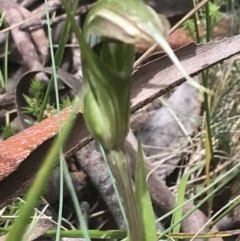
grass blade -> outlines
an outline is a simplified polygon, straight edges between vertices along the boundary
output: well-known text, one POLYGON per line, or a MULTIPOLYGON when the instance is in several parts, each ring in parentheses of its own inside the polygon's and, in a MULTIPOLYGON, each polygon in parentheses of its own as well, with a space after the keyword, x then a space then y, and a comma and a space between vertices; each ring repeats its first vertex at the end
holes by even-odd
POLYGON ((144 161, 143 156, 143 152, 140 140, 138 142, 138 150, 137 161, 136 176, 135 180, 136 184, 136 201, 137 207, 139 214, 141 220, 140 221, 142 224, 142 228, 144 239, 146 241, 150 240, 152 241, 157 240, 155 219, 154 218, 154 214, 151 200, 146 180, 146 175, 144 161))

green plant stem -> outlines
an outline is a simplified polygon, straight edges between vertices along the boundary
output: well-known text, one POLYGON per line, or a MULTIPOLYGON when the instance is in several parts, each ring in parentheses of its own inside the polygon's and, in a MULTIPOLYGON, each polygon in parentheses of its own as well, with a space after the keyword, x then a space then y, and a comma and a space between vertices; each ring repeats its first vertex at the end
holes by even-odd
MULTIPOLYGON (((211 136, 212 138, 211 127, 211 123, 209 106, 208 99, 208 94, 204 92, 204 105, 206 113, 206 124, 208 135, 210 148, 211 154, 212 159, 213 157, 213 148, 212 141, 211 136)), ((205 12, 206 20, 206 41, 209 42, 211 38, 211 20, 209 10, 209 3, 208 1, 205 5, 205 9, 206 13, 205 12)), ((203 72, 202 75, 203 86, 207 88, 208 86, 208 82, 209 74, 208 70, 207 70, 203 72)))
POLYGON ((114 190, 116 194, 120 208, 121 211, 125 222, 126 226, 128 226, 128 223, 124 208, 118 191, 114 177, 112 172, 110 168, 106 157, 105 152, 102 146, 100 144, 99 147, 101 151, 102 155, 108 169, 109 174, 113 185, 114 190))
POLYGON ((112 150, 108 152, 105 152, 108 163, 113 174, 116 180, 118 189, 123 201, 123 203, 128 221, 128 232, 130 240, 133 241, 137 240, 140 241, 144 241, 143 238, 141 226, 139 221, 140 219, 138 214, 135 195, 134 193, 132 180, 131 175, 131 169, 130 165, 129 158, 123 150, 112 150))
MULTIPOLYGON (((208 134, 208 140, 210 148, 211 154, 211 158, 213 158, 214 153, 213 149, 212 138, 211 123, 210 110, 208 100, 208 94, 206 93, 204 93, 204 106, 206 114, 206 126, 208 134)), ((202 78, 203 86, 207 88, 208 86, 208 78, 209 74, 207 69, 206 71, 202 73, 202 78)))
POLYGON ((209 8, 209 3, 208 1, 205 5, 205 9, 206 25, 206 42, 209 42, 211 39, 212 32, 211 29, 211 20, 209 8))
MULTIPOLYGON (((54 55, 52 37, 51 33, 50 20, 48 5, 48 4, 47 0, 45 0, 45 10, 47 22, 48 35, 52 64, 53 74, 50 80, 54 82, 56 100, 56 104, 58 116, 58 120, 59 136, 61 135, 61 130, 60 109, 60 100, 58 90, 58 84, 56 70, 56 65, 54 55)), ((60 180, 59 187, 60 185, 59 198, 59 202, 58 215, 57 226, 56 241, 60 241, 60 236, 61 224, 63 208, 63 165, 64 159, 62 149, 60 152, 60 180)), ((44 103, 42 104, 40 113, 39 118, 43 119, 42 118, 43 113, 46 107, 46 104, 44 107, 44 103)), ((58 52, 62 51, 63 53, 64 49, 64 46, 60 46, 63 48, 58 51, 58 52)), ((45 97, 47 96, 48 97, 50 95, 45 95, 45 97)), ((63 56, 58 56, 61 57, 63 56)), ((50 90, 49 86, 48 87, 50 90)))
MULTIPOLYGON (((68 2, 65 0, 60 0, 66 12, 68 18, 71 24, 71 26, 78 40, 81 47, 82 52, 84 52, 86 58, 90 65, 91 64, 96 65, 94 61, 94 57, 95 57, 93 52, 89 45, 87 43, 76 22, 69 6, 68 2)), ((97 70, 97 67, 96 68, 97 70)))
MULTIPOLYGON (((102 239, 103 237, 106 239, 115 239, 119 240, 125 238, 126 236, 126 231, 122 230, 109 230, 105 231, 97 230, 89 230, 89 231, 91 238, 96 239, 102 239)), ((230 237, 239 234, 239 230, 231 230, 227 231, 224 231, 216 233, 202 233, 197 235, 196 238, 201 239, 213 238, 222 237, 222 238, 226 237, 230 237)), ((170 237, 166 235, 164 237, 165 239, 169 238, 172 240, 177 239, 184 240, 188 240, 194 237, 194 234, 188 233, 171 233, 170 237)), ((70 230, 66 231, 61 231, 61 237, 69 237, 76 238, 83 237, 83 231, 79 230, 70 230)), ((50 230, 46 232, 45 236, 53 236, 57 232, 54 230, 50 230)), ((158 236, 159 235, 161 233, 157 232, 158 236)))
MULTIPOLYGON (((197 17, 197 13, 196 13, 193 15, 194 19, 194 25, 195 29, 196 39, 197 43, 200 43, 200 38, 198 24, 197 17)), ((195 2, 196 1, 192 0, 193 7, 195 7, 195 2)))
MULTIPOLYGON (((210 110, 208 98, 208 94, 204 92, 204 104, 206 116, 206 184, 208 185, 210 184, 210 180, 209 175, 211 161, 214 156, 213 146, 212 142, 211 123, 210 110)), ((209 2, 207 2, 205 6, 206 28, 206 42, 209 42, 211 38, 211 21, 209 9, 209 2)), ((209 71, 207 70, 202 73, 203 86, 206 87, 208 86, 209 71)), ((212 197, 208 200, 209 218, 211 215, 213 197, 212 197)))
MULTIPOLYGON (((106 231, 94 230, 89 230, 90 234, 92 238, 97 238, 101 239, 103 237, 109 239, 118 239, 118 240, 123 238, 126 237, 126 231, 120 230, 110 230, 106 231)), ((229 237, 230 237, 240 233, 237 229, 236 231, 228 231, 216 233, 212 233, 200 234, 195 237, 201 239, 206 238, 229 237)), ((170 237, 168 236, 164 236, 164 238, 179 239, 183 240, 190 239, 194 236, 194 234, 184 233, 172 233, 170 237)), ((61 231, 62 237, 76 237, 74 238, 82 237, 82 231, 80 230, 71 230, 67 231, 61 231)), ((56 231, 54 230, 48 230, 45 236, 53 236, 56 231)), ((159 234, 159 233, 160 232, 156 233, 159 234)))
MULTIPOLYGON (((66 162, 63 162, 63 166, 64 174, 67 186, 68 186, 73 203, 76 212, 77 218, 78 220, 81 225, 82 233, 83 231, 83 236, 85 241, 91 241, 86 223, 83 217, 82 211, 79 205, 79 201, 75 191, 74 186, 72 182, 72 180, 70 176, 66 162)), ((59 230, 58 234, 60 238, 61 236, 61 232, 59 230)))
MULTIPOLYGON (((71 28, 71 27, 68 17, 67 19, 62 32, 58 48, 54 58, 55 62, 55 67, 52 68, 56 69, 59 68, 61 64, 64 54, 65 50, 65 46, 68 40, 68 38, 71 28)), ((37 122, 41 121, 43 117, 44 109, 45 111, 46 107, 50 93, 54 83, 54 79, 53 75, 50 79, 48 86, 48 87, 44 96, 43 102, 41 108, 40 113, 38 117, 37 122)), ((73 10, 73 14, 75 14, 76 11, 80 0, 76 0, 74 4, 73 10)), ((50 34, 52 33, 49 30, 50 34)))
POLYGON ((74 123, 74 118, 75 114, 79 108, 80 104, 79 102, 74 106, 74 110, 71 113, 66 124, 64 126, 62 130, 61 135, 57 137, 56 142, 55 140, 50 150, 50 151, 47 155, 42 167, 38 173, 31 187, 26 196, 26 201, 20 209, 19 216, 11 228, 6 240, 7 241, 19 240, 19 237, 22 237, 26 226, 29 220, 29 218, 33 212, 33 208, 37 203, 42 194, 47 183, 52 173, 52 171, 56 164, 57 157, 61 149, 67 138, 74 123))
MULTIPOLYGON (((40 122, 42 119, 44 111, 46 107, 48 96, 49 98, 50 91, 53 85, 54 82, 56 86, 57 84, 57 78, 55 61, 54 57, 53 48, 52 35, 50 24, 50 20, 48 8, 47 0, 45 0, 45 8, 47 23, 47 28, 49 40, 50 52, 52 63, 52 69, 53 69, 52 73, 53 73, 49 84, 48 87, 47 91, 44 98, 43 103, 41 107, 40 113, 38 117, 37 122, 40 122)), ((59 104, 59 99, 58 92, 56 93, 57 105, 59 104)), ((59 114, 59 111, 58 112, 59 114)))
POLYGON ((7 91, 8 85, 8 58, 9 42, 9 32, 6 32, 6 38, 5 47, 4 56, 5 54, 4 61, 4 71, 5 87, 7 91))

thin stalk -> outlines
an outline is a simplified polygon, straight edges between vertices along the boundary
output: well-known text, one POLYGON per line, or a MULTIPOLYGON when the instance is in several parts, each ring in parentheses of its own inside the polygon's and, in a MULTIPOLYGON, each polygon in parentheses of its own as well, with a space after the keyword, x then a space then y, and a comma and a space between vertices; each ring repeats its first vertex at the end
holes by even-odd
POLYGON ((5 87, 5 83, 2 71, 0 69, 0 85, 1 87, 5 87))
MULTIPOLYGON (((206 169, 205 167, 206 173, 206 184, 209 185, 210 183, 210 175, 209 177, 211 161, 214 156, 213 146, 212 141, 211 124, 210 109, 208 99, 209 98, 208 94, 204 92, 204 104, 206 116, 206 169)), ((211 38, 211 21, 209 9, 209 2, 207 2, 205 6, 206 27, 206 42, 209 42, 211 38)), ((207 69, 206 71, 202 73, 203 86, 207 88, 208 84, 209 73, 207 69)), ((208 201, 209 218, 211 216, 211 212, 212 208, 213 198, 210 198, 208 201)))
MULTIPOLYGON (((197 12, 193 15, 194 19, 194 24, 196 36, 196 39, 197 43, 200 43, 200 38, 198 24, 197 16, 197 12)), ((195 5, 195 0, 192 0, 193 8, 197 7, 195 5)))
POLYGON ((59 203, 58 212, 57 227, 57 231, 55 240, 58 241, 60 241, 61 237, 60 234, 62 221, 63 207, 63 182, 64 182, 63 178, 63 174, 64 168, 63 166, 65 162, 65 159, 63 155, 63 151, 61 149, 60 158, 60 178, 59 183, 60 188, 59 193, 59 203))
MULTIPOLYGON (((50 54, 52 62, 53 75, 53 79, 55 87, 56 96, 57 112, 59 116, 60 110, 59 100, 58 87, 57 76, 56 71, 56 67, 54 55, 53 48, 52 35, 50 24, 50 20, 48 6, 48 2, 49 1, 45 0, 45 8, 47 23, 47 27, 49 42, 50 50, 50 54)), ((43 105, 41 109, 42 113, 45 109, 45 108, 43 105)), ((58 123, 60 127, 60 125, 62 123, 58 123)), ((40 113, 41 116, 41 111, 40 113)), ((59 122, 59 117, 58 120, 59 122)))
POLYGON ((60 150, 67 139, 67 138, 74 123, 74 118, 75 114, 78 110, 81 104, 81 101, 78 101, 75 105, 69 117, 67 122, 64 126, 62 130, 61 135, 57 137, 52 146, 49 153, 47 154, 46 158, 42 167, 38 173, 33 183, 26 196, 26 201, 20 209, 19 216, 14 223, 11 228, 6 239, 8 241, 19 240, 19 237, 22 237, 26 226, 29 220, 29 218, 33 212, 33 208, 37 203, 42 194, 47 183, 52 173, 52 171, 56 164, 56 160, 60 150))
MULTIPOLYGON (((204 94, 204 105, 206 116, 205 123, 207 124, 205 125, 206 131, 206 139, 205 143, 206 147, 206 163, 205 167, 206 173, 206 184, 209 185, 210 183, 210 176, 209 178, 211 159, 212 159, 214 154, 212 140, 211 121, 209 104, 208 100, 209 96, 205 91, 204 94)), ((206 22, 206 41, 209 42, 211 37, 211 21, 209 13, 209 2, 207 2, 205 6, 206 22)), ((202 72, 202 78, 203 86, 208 89, 208 80, 209 74, 207 69, 205 72, 202 72)), ((197 42, 200 43, 199 28, 198 29, 197 17, 195 13, 194 17, 194 21, 196 36, 197 42)), ((213 199, 209 200, 209 210, 212 204, 212 200, 213 199)), ((193 0, 193 4, 195 5, 194 0, 193 0)))
MULTIPOLYGON (((56 104, 58 117, 58 121, 59 135, 61 135, 61 131, 60 126, 61 128, 60 111, 60 100, 58 90, 58 84, 56 71, 56 67, 54 55, 52 37, 51 33, 50 20, 48 5, 48 1, 46 0, 45 1, 45 10, 47 22, 47 26, 49 41, 51 60, 52 60, 53 78, 51 78, 54 82, 56 100, 56 104)), ((61 149, 60 156, 60 181, 59 202, 58 215, 57 226, 56 241, 60 241, 60 236, 61 224, 63 208, 63 165, 64 159, 62 150, 61 149)), ((41 106, 41 112, 45 111, 45 106, 41 106)))
MULTIPOLYGON (((71 27, 77 38, 81 47, 82 52, 84 53, 86 58, 89 63, 95 66, 96 64, 94 60, 94 56, 95 56, 92 50, 88 44, 87 43, 77 24, 75 19, 74 18, 73 13, 72 13, 68 3, 66 0, 60 0, 66 12, 68 18, 71 24, 71 27)), ((95 67, 96 69, 98 68, 96 67, 95 67)))
MULTIPOLYGON (((54 60, 55 60, 55 68, 53 69, 56 69, 60 67, 64 55, 65 47, 65 46, 68 40, 68 38, 71 28, 70 22, 68 18, 67 19, 63 29, 58 47, 58 48, 56 52, 54 60)), ((51 76, 48 86, 48 87, 44 96, 43 102, 41 108, 40 113, 37 120, 39 122, 42 120, 44 111, 46 108, 46 107, 50 93, 54 83, 54 78, 55 77, 51 76)), ((73 13, 74 15, 76 11, 80 0, 76 0, 73 9, 73 13)), ((48 32, 50 32, 49 36, 51 36, 51 31, 48 32)))
POLYGON ((4 76, 5 84, 4 82, 6 90, 7 90, 8 86, 8 57, 9 41, 9 32, 10 31, 6 32, 6 39, 5 44, 4 57, 5 55, 4 60, 4 76))
POLYGON ((205 9, 206 25, 206 42, 208 42, 212 39, 211 38, 212 33, 211 28, 212 23, 211 25, 211 20, 209 8, 209 3, 208 1, 205 5, 205 9))
MULTIPOLYGON (((55 58, 54 56, 52 40, 51 36, 51 32, 49 14, 48 8, 47 1, 45 0, 46 13, 48 26, 48 34, 49 38, 51 55, 53 72, 53 77, 52 75, 46 92, 44 98, 41 108, 40 114, 38 118, 39 122, 42 118, 43 114, 46 107, 47 101, 54 82, 57 107, 58 114, 60 111, 60 101, 58 93, 58 84, 56 76, 56 68, 60 67, 64 54, 66 42, 67 42, 71 27, 68 18, 67 20, 64 26, 64 27, 60 40, 59 46, 56 53, 55 58)), ((63 174, 64 168, 67 168, 63 165, 65 164, 65 160, 63 156, 63 152, 61 150, 60 159, 60 191, 59 195, 60 195, 59 203, 57 232, 56 235, 56 240, 60 240, 61 220, 62 220, 63 200, 63 174)), ((75 13, 76 10, 79 2, 79 0, 77 0, 74 5, 73 12, 75 13)), ((79 205, 78 203, 78 208, 76 207, 77 212, 80 209, 79 205)), ((64 173, 68 173, 67 169, 64 173)), ((59 121, 59 128, 61 124, 59 121)), ((61 135, 60 131, 58 135, 61 135)))
POLYGON ((131 175, 131 169, 129 159, 127 155, 121 150, 113 151, 105 152, 108 163, 115 178, 117 183, 118 189, 122 198, 125 210, 126 215, 128 220, 128 234, 131 241, 135 241, 136 240, 140 241, 144 241, 143 238, 141 226, 139 220, 140 220, 137 208, 135 194, 133 189, 133 185, 131 175))
POLYGON ((126 226, 128 226, 128 223, 126 215, 122 202, 119 192, 116 185, 115 179, 112 172, 110 168, 106 157, 105 152, 102 146, 100 145, 99 145, 103 158, 107 166, 108 170, 113 186, 115 192, 117 197, 121 212, 122 212, 123 218, 125 222, 126 226))
MULTIPOLYGON (((72 182, 72 180, 70 176, 66 162, 63 162, 64 178, 65 176, 66 183, 69 189, 70 193, 73 203, 76 213, 78 220, 78 221, 81 225, 81 229, 83 233, 84 240, 87 241, 91 241, 88 230, 88 228, 84 219, 81 208, 80 207, 78 198, 75 191, 74 186, 72 182)), ((61 237, 61 233, 59 230, 59 237, 61 237)))

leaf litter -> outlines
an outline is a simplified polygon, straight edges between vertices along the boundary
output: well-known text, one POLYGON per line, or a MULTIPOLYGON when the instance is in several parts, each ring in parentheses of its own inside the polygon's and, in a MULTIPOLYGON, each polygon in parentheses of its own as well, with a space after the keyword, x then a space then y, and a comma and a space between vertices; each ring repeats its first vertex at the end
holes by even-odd
MULTIPOLYGON (((178 164, 184 159, 194 165, 193 159, 195 158, 199 161, 199 155, 193 152, 200 151, 204 148, 200 142, 201 137, 194 136, 202 122, 200 115, 200 105, 196 90, 186 84, 181 84, 184 80, 181 75, 176 75, 175 67, 167 61, 167 56, 139 68, 134 75, 133 89, 132 98, 132 113, 148 104, 151 111, 145 109, 146 117, 142 117, 138 110, 137 126, 132 121, 133 131, 141 132, 145 153, 145 163, 148 174, 148 183, 156 216, 160 217, 175 208, 175 196, 170 190, 166 181, 171 173, 179 169, 178 164), (152 101, 178 86, 168 100, 166 96, 152 108, 152 101), (166 64, 159 68, 159 61, 166 64), (158 85, 160 78, 163 85, 158 85), (159 163, 166 159, 163 164, 159 163)), ((5 14, 5 18, 11 31, 9 55, 9 65, 10 77, 5 88, 11 90, 1 93, 1 125, 5 124, 6 116, 11 110, 15 109, 14 103, 16 100, 17 110, 14 115, 9 115, 10 122, 17 118, 21 128, 25 119, 31 117, 22 112, 22 104, 20 95, 14 95, 15 89, 22 85, 27 93, 31 94, 29 80, 22 84, 24 80, 37 76, 44 83, 48 83, 49 77, 44 71, 44 67, 52 66, 49 60, 48 40, 44 27, 44 4, 37 8, 40 3, 36 0, 32 1, 26 0, 20 4, 14 2, 0 1, 0 8, 5 14), (22 78, 28 70, 31 77, 22 78)), ((87 201, 96 213, 105 209, 110 215, 89 219, 90 227, 115 228, 125 229, 126 225, 123 218, 108 170, 94 141, 87 144, 90 140, 87 131, 81 132, 85 125, 79 117, 81 125, 79 134, 65 152, 67 157, 73 154, 73 164, 67 159, 76 191, 79 195, 79 201, 87 201), (91 193, 92 189, 100 195, 100 201, 96 200, 96 194, 91 193), (85 139, 79 146, 75 144, 79 138, 85 139), (87 181, 89 193, 85 194, 82 190, 87 188, 87 181), (112 224, 110 220, 115 220, 112 224)), ((211 43, 207 45, 197 45, 191 44, 175 52, 180 59, 190 75, 195 75, 204 69, 222 61, 240 52, 236 44, 240 37, 236 35, 235 39, 225 39, 218 43, 211 43)), ((77 82, 77 87, 68 80, 74 78, 72 74, 76 75, 79 80, 81 76, 80 50, 75 46, 76 42, 73 35, 71 40, 74 48, 67 47, 58 80, 63 92, 75 91, 81 88, 81 81, 77 82), (78 57, 70 59, 71 53, 78 57)), ((198 209, 182 222, 182 232, 195 233, 206 223, 207 218, 201 210, 198 209)), ((52 21, 53 31, 56 31, 55 44, 59 42, 64 17, 56 16, 57 10, 61 12, 61 8, 58 1, 49 1, 49 6, 52 13, 52 21)), ((60 178, 57 167, 46 191, 46 198, 53 207, 57 206, 59 186, 55 180, 60 178)), ((130 132, 126 145, 130 155, 133 168, 135 168, 136 142, 134 134, 130 132)), ((224 219, 227 223, 221 221, 216 225, 221 231, 226 227, 233 227, 239 217, 236 210, 224 219)), ((165 13, 171 18, 176 15, 180 18, 191 9, 186 3, 186 9, 181 9, 176 12, 173 7, 169 10, 168 2, 163 1, 166 7, 165 13)), ((42 155, 41 148, 49 148, 50 144, 46 142, 58 133, 56 129, 51 136, 47 136, 43 143, 36 146, 37 150, 29 151, 33 157, 42 155)), ((65 189, 66 209, 68 215, 73 213, 73 208, 67 197, 69 191, 65 189)), ((78 13, 78 19, 82 17, 91 5, 80 6, 78 13)), ((195 205, 194 204, 190 202, 183 207, 183 215, 195 205)), ((167 227, 165 222, 157 224, 158 230, 163 231, 163 226, 167 227)), ((8 186, 11 179, 2 179, 2 185, 8 186)), ((74 217, 68 217, 76 228, 79 224, 75 224, 74 217)), ((22 193, 29 183, 25 183, 18 194, 22 193)), ((1 204, 8 204, 9 200, 3 198, 1 204)), ((48 125, 58 125, 49 120, 48 125)), ((32 163, 26 161, 24 156, 20 162, 32 163)), ((29 178, 37 171, 38 165, 29 178)), ((36 238, 42 235, 45 231, 34 237, 36 238)), ((8 194, 6 198, 15 197, 8 194)), ((39 224, 41 229, 45 224, 39 224)), ((218 231, 214 225, 214 232, 218 231)), ((202 230, 203 234, 209 230, 202 230)), ((11 175, 12 169, 7 175, 11 175)), ((195 175, 201 176, 201 172, 195 175)))

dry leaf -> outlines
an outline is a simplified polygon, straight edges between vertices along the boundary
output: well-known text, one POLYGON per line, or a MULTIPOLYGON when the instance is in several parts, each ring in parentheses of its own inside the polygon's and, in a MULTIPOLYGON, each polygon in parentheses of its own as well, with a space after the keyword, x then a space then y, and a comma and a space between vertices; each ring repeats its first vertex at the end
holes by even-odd
MULTIPOLYGON (((134 112, 147 104, 152 102, 153 100, 166 93, 171 89, 179 85, 185 81, 180 71, 175 67, 167 56, 164 56, 141 67, 135 72, 133 79, 131 99, 132 107, 132 112, 134 112)), ((236 35, 236 36, 229 38, 204 44, 196 44, 192 43, 174 52, 175 53, 188 74, 192 76, 196 75, 202 71, 218 63, 223 61, 240 52, 240 47, 239 43, 240 39, 240 35, 236 35)))

